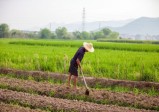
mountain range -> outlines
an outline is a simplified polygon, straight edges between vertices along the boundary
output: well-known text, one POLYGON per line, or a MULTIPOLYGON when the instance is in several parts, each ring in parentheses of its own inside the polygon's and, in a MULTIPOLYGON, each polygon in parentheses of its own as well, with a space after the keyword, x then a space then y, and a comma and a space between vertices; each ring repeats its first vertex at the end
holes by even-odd
MULTIPOLYGON (((108 28, 112 30, 120 33, 121 34, 138 35, 159 35, 159 17, 157 18, 141 17, 142 18, 133 19, 118 21, 101 21, 89 22, 85 22, 85 30, 88 31, 96 31, 103 28, 108 28)), ((63 24, 51 23, 41 27, 35 27, 31 29, 28 30, 37 31, 38 31, 42 28, 48 28, 52 30, 50 31, 55 31, 56 28, 61 27, 66 27, 69 32, 78 31, 82 31, 82 22, 78 22, 74 23, 68 24, 63 24)))
POLYGON ((110 29, 118 32, 121 34, 125 34, 138 35, 136 34, 145 35, 159 35, 159 18, 154 18, 142 17, 137 19, 136 19, 133 21, 121 27, 110 27, 110 29))

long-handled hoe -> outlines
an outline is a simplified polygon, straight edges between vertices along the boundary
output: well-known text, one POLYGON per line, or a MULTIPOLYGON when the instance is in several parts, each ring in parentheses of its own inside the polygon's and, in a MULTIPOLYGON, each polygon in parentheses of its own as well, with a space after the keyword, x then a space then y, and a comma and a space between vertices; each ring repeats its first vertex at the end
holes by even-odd
POLYGON ((89 87, 88 87, 84 76, 83 73, 82 69, 80 69, 84 82, 86 90, 85 93, 85 95, 89 96, 89 87))

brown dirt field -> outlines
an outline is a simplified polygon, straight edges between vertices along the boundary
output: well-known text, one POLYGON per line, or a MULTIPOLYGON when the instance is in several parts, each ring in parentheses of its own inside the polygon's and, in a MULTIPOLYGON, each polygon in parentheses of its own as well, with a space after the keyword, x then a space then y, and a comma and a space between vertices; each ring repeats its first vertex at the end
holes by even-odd
POLYGON ((39 82, 27 80, 23 80, 17 79, 12 78, 0 77, 0 85, 4 85, 8 87, 9 89, 16 90, 17 87, 18 89, 18 91, 29 92, 35 92, 39 94, 44 95, 50 96, 50 93, 53 92, 53 97, 61 98, 74 99, 78 98, 79 97, 83 97, 83 100, 88 101, 96 102, 100 102, 107 101, 106 103, 110 104, 114 104, 118 105, 122 104, 131 106, 135 106, 137 105, 143 108, 150 109, 159 108, 159 96, 150 96, 142 94, 134 95, 136 94, 130 93, 126 93, 114 92, 103 90, 94 90, 90 91, 90 95, 89 96, 85 96, 84 93, 85 93, 85 89, 84 88, 80 88, 80 89, 75 91, 72 89, 67 88, 65 85, 59 85, 55 84, 53 85, 49 83, 45 82, 39 82))
MULTIPOLYGON (((153 87, 155 89, 159 91, 159 83, 155 82, 136 81, 120 80, 108 79, 104 78, 100 78, 86 77, 86 78, 88 85, 88 86, 93 87, 97 84, 103 87, 110 86, 120 86, 133 88, 136 87, 134 88, 144 89, 142 88, 146 89, 146 88, 148 89, 153 87)), ((18 78, 19 76, 22 77, 26 77, 31 76, 38 80, 40 80, 41 77, 43 80, 54 79, 62 81, 60 82, 65 82, 67 78, 67 75, 65 74, 54 73, 38 71, 30 71, 18 70, 6 68, 0 68, 0 73, 5 74, 16 74, 18 78)), ((82 77, 79 77, 79 83, 83 83, 83 81, 82 77)))
MULTIPOLYGON (((101 105, 87 102, 79 101, 66 100, 66 99, 53 98, 44 96, 36 95, 20 92, 11 91, 11 90, 0 89, 0 100, 4 102, 11 102, 13 101, 19 104, 20 105, 30 106, 34 108, 48 109, 52 111, 60 110, 69 111, 87 112, 146 112, 149 110, 144 110, 132 109, 125 107, 114 106, 106 105, 101 105)), ((151 112, 150 110, 149 112, 151 112)))
POLYGON ((15 105, 7 104, 0 102, 0 112, 44 112, 46 111, 39 110, 35 110, 28 108, 22 107, 15 105))

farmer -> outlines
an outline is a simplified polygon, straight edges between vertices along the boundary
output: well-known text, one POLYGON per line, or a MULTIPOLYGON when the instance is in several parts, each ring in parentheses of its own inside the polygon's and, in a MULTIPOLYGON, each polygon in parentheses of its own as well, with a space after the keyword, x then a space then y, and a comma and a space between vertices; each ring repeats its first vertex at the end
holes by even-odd
POLYGON ((78 66, 81 70, 82 69, 81 66, 81 64, 80 64, 84 56, 85 52, 94 52, 93 44, 91 43, 84 42, 82 47, 79 48, 72 59, 71 58, 69 70, 68 83, 68 87, 70 87, 70 82, 72 74, 74 77, 73 76, 74 84, 74 89, 77 89, 77 85, 78 71, 78 66))

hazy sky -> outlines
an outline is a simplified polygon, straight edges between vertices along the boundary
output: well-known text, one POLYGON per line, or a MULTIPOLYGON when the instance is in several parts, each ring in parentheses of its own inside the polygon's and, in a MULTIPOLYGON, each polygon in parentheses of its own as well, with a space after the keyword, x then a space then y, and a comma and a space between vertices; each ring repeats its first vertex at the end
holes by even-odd
POLYGON ((82 21, 82 13, 83 7, 85 7, 86 13, 86 21, 98 21, 119 20, 123 20, 132 18, 136 18, 144 16, 149 17, 159 17, 159 0, 0 0, 0 24, 2 23, 6 23, 12 28, 24 29, 29 28, 36 26, 46 25, 47 24, 51 22, 58 23, 69 23, 82 21))

